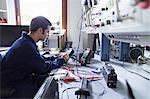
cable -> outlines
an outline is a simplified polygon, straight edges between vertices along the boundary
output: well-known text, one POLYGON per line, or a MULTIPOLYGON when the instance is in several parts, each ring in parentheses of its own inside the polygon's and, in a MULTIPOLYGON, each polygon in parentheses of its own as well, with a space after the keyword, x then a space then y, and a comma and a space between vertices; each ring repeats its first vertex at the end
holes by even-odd
POLYGON ((94 74, 88 71, 82 70, 77 69, 79 70, 77 71, 80 71, 79 74, 90 75, 88 74, 93 74, 94 76, 94 74))
POLYGON ((78 61, 77 56, 73 55, 76 57, 72 57, 72 56, 69 58, 73 58, 72 59, 79 62, 79 59, 78 61))
POLYGON ((106 90, 104 86, 101 82, 97 82, 97 85, 96 86, 100 85, 102 88, 99 88, 103 91, 101 93, 93 92, 91 92, 99 97, 97 99, 99 99, 100 96, 103 96, 106 92, 106 90))
POLYGON ((148 73, 150 73, 150 72, 144 69, 142 68, 144 67, 141 67, 139 68, 148 73))
POLYGON ((79 77, 81 80, 84 76, 84 78, 88 78, 85 76, 91 76, 89 77, 94 78, 95 74, 89 71, 83 70, 78 69, 77 75, 76 73, 73 74, 79 77))
MULTIPOLYGON (((99 85, 103 88, 101 88, 102 92, 101 93, 91 92, 94 94, 98 95, 98 98, 99 99, 99 97, 105 94, 106 92, 106 90, 104 86, 103 87, 103 83, 102 85, 99 81, 98 84, 99 85)), ((69 87, 65 89, 62 91, 61 99, 63 99, 63 95, 65 91, 67 91, 71 89, 80 88, 78 87, 69 87)), ((67 95, 68 99, 69 99, 69 95, 67 95)), ((79 98, 78 94, 77 96, 77 99, 79 98)))
MULTIPOLYGON (((141 49, 138 47, 134 48, 133 49, 129 51, 129 57, 133 63, 136 63, 132 58, 130 54, 132 53, 130 52, 136 49, 139 49, 141 52, 143 57, 144 55, 144 54, 142 50, 143 49, 141 49)), ((123 66, 124 69, 131 73, 138 75, 147 80, 150 80, 150 79, 140 74, 130 70, 124 67, 123 66)), ((148 73, 149 73, 149 72, 145 70, 141 67, 142 70, 148 73)), ((122 65, 124 65, 125 61, 125 58, 124 60, 122 65)))
POLYGON ((122 64, 122 67, 129 72, 134 74, 138 75, 147 80, 150 80, 150 79, 138 73, 132 71, 124 67, 125 59, 124 60, 122 64))
POLYGON ((83 11, 82 10, 84 9, 81 9, 81 15, 77 23, 77 29, 83 28, 81 26, 83 19, 83 11), (81 22, 80 26, 79 27, 80 20, 81 22))
MULTIPOLYGON (((71 87, 64 89, 62 92, 61 99, 63 99, 63 93, 68 90, 78 88, 80 87, 71 87)), ((67 94, 68 99, 69 99, 69 95, 67 94)))
POLYGON ((77 95, 77 99, 79 99, 79 95, 77 95))
MULTIPOLYGON (((97 85, 96 86, 100 86, 98 85, 102 86, 99 88, 102 90, 101 93, 93 92, 92 90, 92 93, 98 96, 98 99, 99 99, 99 97, 105 94, 106 90, 104 86, 101 82, 97 81, 96 83, 97 85)), ((78 88, 80 87, 67 87, 69 88, 65 88, 62 92, 61 99, 63 99, 63 95, 65 91, 72 89, 78 88)), ((78 70, 80 71, 88 73, 86 75, 90 73, 90 72, 83 70, 78 70)), ((67 95, 68 99, 69 99, 69 96, 67 92, 67 95)), ((79 96, 77 94, 77 99, 79 99, 79 96)), ((64 84, 63 85, 66 87, 64 84)), ((91 82, 93 82, 92 80, 91 82)), ((93 84, 95 85, 95 83, 93 84)), ((91 72, 91 74, 92 74, 92 73, 91 72)))
MULTIPOLYGON (((83 19, 83 11, 82 10, 84 9, 81 9, 81 18, 80 16, 81 22, 80 26, 79 31, 80 29, 79 34, 79 39, 77 49, 77 54, 78 54, 79 47, 81 38, 81 32, 83 19)), ((78 25, 77 28, 78 30, 78 25)), ((78 24, 79 24, 79 23, 78 22, 78 24)), ((77 56, 78 55, 76 55, 76 56, 77 56)))
POLYGON ((133 71, 129 70, 125 68, 125 69, 131 73, 136 74, 147 80, 150 80, 150 79, 140 74, 133 71))
MULTIPOLYGON (((82 27, 83 15, 83 11, 82 10, 84 9, 81 9, 81 18, 80 16, 81 22, 80 26, 79 31, 80 29, 79 34, 79 39, 78 43, 76 56, 78 56, 79 52, 79 48, 81 37, 81 31, 82 27)), ((77 62, 76 60, 76 65, 77 73, 78 75, 78 71, 77 62)), ((77 28, 78 28, 78 27, 77 26, 77 28)))
POLYGON ((149 73, 150 73, 150 71, 146 69, 144 69, 142 65, 145 64, 147 64, 147 66, 150 66, 149 62, 150 63, 149 59, 150 61, 150 59, 140 55, 137 60, 138 63, 140 68, 141 69, 146 72, 149 73), (141 65, 141 66, 140 67, 140 65, 141 65))

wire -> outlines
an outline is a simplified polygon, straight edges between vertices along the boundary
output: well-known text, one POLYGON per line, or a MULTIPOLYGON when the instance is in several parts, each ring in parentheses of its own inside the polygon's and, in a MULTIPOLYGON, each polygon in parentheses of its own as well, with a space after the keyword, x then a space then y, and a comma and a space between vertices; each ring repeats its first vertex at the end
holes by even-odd
POLYGON ((150 73, 150 71, 148 71, 144 69, 142 68, 144 67, 141 67, 139 68, 148 73, 150 73))
MULTIPOLYGON (((138 75, 147 80, 150 80, 150 79, 140 74, 130 70, 124 67, 125 59, 124 60, 122 65, 124 69, 131 73, 138 75)), ((141 49, 138 47, 134 48, 133 49, 129 51, 129 57, 131 60, 131 61, 135 63, 136 62, 132 59, 130 54, 132 53, 130 52, 136 49, 138 49, 142 52, 142 56, 144 56, 144 54, 142 50, 143 49, 141 49)), ((141 69, 148 73, 149 73, 149 72, 145 70, 141 67, 141 69)))
POLYGON ((77 95, 77 99, 79 99, 79 95, 77 95))
POLYGON ((73 74, 79 77, 81 80, 84 76, 84 78, 88 78, 89 77, 94 78, 95 74, 91 72, 85 70, 80 70, 79 68, 77 74, 75 73, 73 74))
POLYGON ((78 71, 80 71, 79 74, 82 74, 86 75, 93 74, 94 76, 94 74, 90 72, 85 70, 79 70, 78 68, 78 71))
POLYGON ((134 74, 136 74, 147 80, 150 80, 150 79, 140 74, 133 71, 129 70, 125 68, 126 70, 134 74))
POLYGON ((81 12, 81 15, 77 23, 77 29, 83 28, 81 27, 82 25, 81 25, 83 20, 83 11, 81 10, 82 12, 81 12), (79 23, 81 23, 79 27, 79 23), (81 21, 81 22, 80 21, 81 21))
POLYGON ((147 80, 150 80, 150 79, 140 74, 130 70, 124 67, 125 59, 124 60, 122 66, 124 69, 131 73, 138 75, 147 80))
MULTIPOLYGON (((101 90, 103 91, 101 93, 93 92, 91 93, 98 95, 98 98, 99 99, 99 97, 105 94, 106 92, 106 90, 104 86, 101 82, 98 82, 96 83, 102 87, 101 90)), ((80 88, 78 87, 69 87, 65 89, 62 91, 61 99, 63 99, 63 95, 65 91, 67 91, 71 89, 80 88)), ((69 99, 69 95, 67 94, 68 99, 69 99)), ((79 98, 78 94, 77 96, 77 99, 79 98)))
MULTIPOLYGON (((80 16, 81 22, 80 26, 79 31, 80 29, 79 34, 79 39, 78 43, 76 56, 80 55, 79 54, 79 49, 81 38, 81 31, 82 27, 83 15, 83 11, 82 10, 84 9, 81 9, 81 18, 80 16)), ((78 69, 77 62, 76 60, 76 65, 77 73, 78 75, 78 69)), ((77 26, 77 28, 78 28, 78 27, 77 26)))
POLYGON ((104 86, 101 82, 97 82, 97 85, 99 85, 103 88, 99 88, 103 91, 101 93, 93 92, 92 93, 97 95, 99 97, 97 99, 99 99, 100 96, 103 96, 106 92, 106 90, 104 86))
MULTIPOLYGON (((97 85, 95 86, 99 86, 99 85, 103 88, 99 88, 102 90, 101 93, 93 92, 92 90, 92 94, 94 94, 98 96, 98 98, 99 99, 99 97, 105 94, 106 92, 106 90, 104 86, 101 82, 97 81, 96 83, 97 85)), ((68 91, 67 92, 67 98, 69 99, 69 97, 68 90, 78 88, 80 87, 70 87, 66 88, 67 87, 63 84, 65 87, 64 91, 63 89, 61 96, 61 99, 63 99, 63 96, 64 92, 68 91)), ((82 70, 78 70, 81 71, 89 73, 88 71, 82 70)), ((79 96, 77 94, 77 99, 79 99, 79 96)), ((93 82, 92 80, 91 82, 93 82)), ((91 72, 91 74, 92 74, 92 73, 91 72)), ((94 83, 94 85, 95 85, 95 84, 94 83)))
MULTIPOLYGON (((81 37, 81 32, 83 19, 83 12, 81 8, 82 13, 81 11, 81 18, 80 16, 81 22, 80 26, 79 31, 80 29, 79 34, 79 38, 77 50, 77 55, 76 55, 77 57, 79 48, 81 37)), ((79 23, 78 22, 78 24, 79 24, 79 23)), ((78 29, 78 26, 77 27, 78 29)))
MULTIPOLYGON (((70 90, 71 89, 80 88, 78 87, 69 87, 65 89, 62 91, 61 99, 63 99, 63 94, 64 92, 70 90)), ((69 95, 67 94, 68 99, 69 99, 69 95)))

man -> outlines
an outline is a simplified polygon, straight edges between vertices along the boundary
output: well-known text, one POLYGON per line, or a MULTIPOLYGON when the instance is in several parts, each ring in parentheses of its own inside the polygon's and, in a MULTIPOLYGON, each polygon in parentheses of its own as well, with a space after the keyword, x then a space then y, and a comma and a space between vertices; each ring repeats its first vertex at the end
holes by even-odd
MULTIPOLYGON (((1 72, 0 70, 1 76, 1 87, 5 89, 10 89, 14 90, 12 94, 9 98, 33 98, 42 83, 46 77, 45 75, 51 71, 52 70, 58 68, 62 65, 62 62, 57 60, 52 61, 48 61, 46 62, 43 57, 39 54, 36 43, 37 42, 40 40, 44 40, 47 36, 50 30, 50 28, 51 24, 49 20, 42 16, 38 16, 38 17, 33 18, 30 24, 29 29, 29 34, 25 33, 17 40, 14 43, 8 51, 2 60, 1 65, 1 72)), ((68 59, 68 55, 67 54, 65 58, 64 56, 64 60, 66 60, 68 59)))

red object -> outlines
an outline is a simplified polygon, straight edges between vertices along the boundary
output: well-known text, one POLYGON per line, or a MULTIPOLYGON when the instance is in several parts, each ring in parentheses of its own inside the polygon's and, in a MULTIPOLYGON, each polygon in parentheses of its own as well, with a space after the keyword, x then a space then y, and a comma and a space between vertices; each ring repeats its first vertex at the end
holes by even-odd
POLYGON ((2 23, 7 23, 7 21, 3 20, 2 23))
POLYGON ((140 8, 145 9, 146 9, 150 7, 150 0, 143 0, 145 1, 141 1, 138 5, 140 8))
POLYGON ((63 69, 67 70, 68 71, 72 71, 73 73, 74 69, 71 67, 64 67, 63 69))
POLYGON ((69 76, 66 77, 62 80, 66 83, 68 82, 72 82, 77 81, 72 77, 67 77, 69 76))
POLYGON ((102 78, 100 77, 96 76, 98 77, 87 77, 88 80, 92 81, 96 80, 100 80, 102 78))

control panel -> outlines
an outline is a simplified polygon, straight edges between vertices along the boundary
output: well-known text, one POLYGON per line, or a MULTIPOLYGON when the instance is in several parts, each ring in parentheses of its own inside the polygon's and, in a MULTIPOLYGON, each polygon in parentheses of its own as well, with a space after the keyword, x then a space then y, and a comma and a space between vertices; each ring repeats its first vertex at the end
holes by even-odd
POLYGON ((149 43, 150 35, 150 22, 149 18, 150 14, 150 0, 100 0, 98 4, 99 5, 96 5, 89 10, 87 11, 88 15, 87 20, 88 18, 88 24, 86 29, 83 29, 83 31, 85 31, 88 33, 104 33, 107 38, 118 41, 130 43, 143 45, 150 46, 150 41, 149 43))
POLYGON ((98 24, 102 27, 104 27, 108 25, 111 25, 112 23, 117 22, 118 15, 117 8, 117 0, 101 0, 98 6, 94 8, 93 8, 91 16, 92 17, 91 21, 92 19, 92 25, 96 25, 98 24))
POLYGON ((143 24, 147 25, 146 24, 150 23, 150 20, 149 22, 148 17, 150 14, 149 0, 100 0, 98 4, 99 5, 97 5, 93 7, 87 12, 88 16, 89 26, 95 26, 100 25, 102 27, 112 26, 117 27, 116 25, 122 25, 122 24, 126 25, 130 24, 132 25, 143 24), (147 4, 147 6, 145 7, 141 7, 141 3, 147 4))

